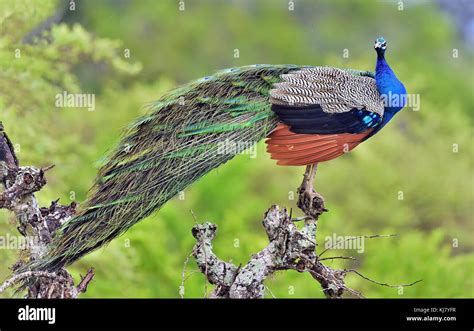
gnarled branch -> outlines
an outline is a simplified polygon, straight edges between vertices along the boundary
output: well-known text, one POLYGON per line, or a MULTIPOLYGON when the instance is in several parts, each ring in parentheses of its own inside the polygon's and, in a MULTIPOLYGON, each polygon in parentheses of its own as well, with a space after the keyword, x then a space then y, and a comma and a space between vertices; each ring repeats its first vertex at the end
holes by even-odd
MULTIPOLYGON (((25 237, 27 244, 27 259, 34 260, 40 258, 46 251, 48 243, 49 245, 56 229, 73 216, 76 212, 76 205, 73 201, 70 205, 65 206, 58 204, 58 200, 52 202, 49 207, 40 207, 34 193, 40 190, 46 185, 45 172, 51 168, 40 169, 33 167, 20 167, 12 143, 3 129, 3 125, 0 122, 0 180, 4 188, 0 195, 0 208, 7 209, 14 213, 18 223, 17 228, 21 235, 25 237)), ((75 298, 80 292, 85 292, 87 285, 93 278, 92 268, 76 289, 72 276, 62 268, 54 273, 49 273, 41 271, 30 271, 13 276, 2 284, 0 292, 21 281, 28 284, 28 298, 75 298)), ((13 271, 17 270, 24 262, 21 259, 12 267, 13 271)))
POLYGON ((316 220, 312 219, 306 220, 303 228, 299 230, 290 217, 287 211, 274 205, 266 213, 263 221, 263 225, 269 238, 269 244, 263 249, 252 257, 245 266, 238 267, 230 263, 222 261, 215 255, 212 249, 212 241, 215 237, 217 228, 214 224, 210 223, 199 224, 194 227, 192 232, 197 241, 193 250, 193 254, 201 271, 206 275, 208 281, 217 286, 211 296, 221 298, 263 298, 265 289, 264 281, 275 272, 281 270, 295 270, 299 272, 309 272, 320 284, 327 298, 340 298, 347 289, 344 283, 345 270, 332 269, 322 264, 315 252, 316 245, 315 238, 317 226, 316 220))

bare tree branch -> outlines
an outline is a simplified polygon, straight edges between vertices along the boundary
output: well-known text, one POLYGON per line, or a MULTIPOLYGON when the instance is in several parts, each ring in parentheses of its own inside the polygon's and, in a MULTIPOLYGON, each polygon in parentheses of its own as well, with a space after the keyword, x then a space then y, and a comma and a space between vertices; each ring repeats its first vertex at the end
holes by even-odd
POLYGON ((397 287, 395 288, 404 287, 409 287, 414 285, 422 281, 421 279, 408 284, 406 284, 392 285, 387 283, 383 283, 373 280, 366 276, 365 276, 356 270, 352 269, 348 269, 344 271, 347 272, 345 273, 352 272, 358 275, 362 278, 376 284, 387 287, 397 287))
MULTIPOLYGON (((21 235, 25 237, 27 243, 26 254, 29 260, 39 259, 45 252, 56 230, 76 213, 76 203, 72 202, 69 206, 59 205, 58 200, 51 202, 50 207, 40 207, 34 193, 40 190, 46 185, 45 172, 54 166, 50 166, 42 169, 32 167, 20 167, 12 143, 4 131, 3 126, 0 122, 0 181, 5 189, 0 194, 0 208, 8 209, 14 214, 18 223, 17 228, 21 235)), ((15 275, 3 283, 0 293, 8 287, 18 283, 27 284, 28 298, 75 298, 78 294, 86 291, 87 285, 93 278, 92 268, 81 281, 78 287, 74 287, 74 282, 70 274, 63 268, 52 273, 40 271, 30 271, 15 275)), ((12 268, 13 272, 23 265, 25 259, 20 259, 12 268)))
POLYGON ((59 276, 55 273, 51 273, 44 271, 28 271, 20 274, 17 274, 8 279, 1 285, 0 286, 0 293, 4 292, 6 289, 25 279, 36 277, 35 278, 47 277, 50 278, 56 278, 59 276))
POLYGON ((248 263, 240 268, 230 263, 220 260, 214 253, 212 249, 212 241, 215 237, 217 227, 211 223, 198 224, 193 229, 193 236, 198 240, 192 252, 203 274, 207 267, 207 278, 210 283, 217 286, 211 296, 219 298, 260 298, 264 296, 265 290, 264 281, 275 272, 281 270, 295 270, 299 272, 309 272, 320 284, 326 296, 330 298, 341 297, 345 289, 344 278, 345 274, 343 270, 334 270, 321 264, 315 253, 316 244, 314 240, 316 232, 316 220, 307 221, 300 231, 291 220, 286 210, 274 205, 266 212, 263 224, 269 239, 269 244, 263 249, 252 257, 248 263))

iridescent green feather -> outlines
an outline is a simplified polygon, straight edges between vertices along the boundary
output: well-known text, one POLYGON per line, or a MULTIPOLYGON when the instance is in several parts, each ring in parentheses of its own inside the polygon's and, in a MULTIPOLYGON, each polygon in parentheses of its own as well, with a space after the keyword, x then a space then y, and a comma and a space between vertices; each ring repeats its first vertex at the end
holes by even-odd
MULTIPOLYGON (((253 143, 262 139, 276 126, 277 120, 268 101, 269 91, 274 83, 280 81, 279 75, 301 68, 294 65, 255 65, 223 70, 210 77, 206 77, 174 90, 149 106, 149 112, 127 128, 119 145, 107 158, 99 173, 89 198, 84 204, 80 214, 66 223, 57 233, 46 256, 29 267, 51 270, 74 261, 83 255, 105 244, 160 207, 179 192, 210 171, 231 159, 234 155, 219 152, 219 142, 229 141, 253 143)), ((237 144, 239 153, 245 144, 237 144)))

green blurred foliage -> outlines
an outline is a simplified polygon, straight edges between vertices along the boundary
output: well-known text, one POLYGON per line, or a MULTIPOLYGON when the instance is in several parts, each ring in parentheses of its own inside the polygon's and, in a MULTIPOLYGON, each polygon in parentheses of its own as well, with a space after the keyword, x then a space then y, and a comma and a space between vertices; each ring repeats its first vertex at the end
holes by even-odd
MULTIPOLYGON (((352 268, 377 281, 398 284, 424 279, 420 284, 402 289, 377 286, 352 273, 347 276, 348 284, 369 297, 473 297, 474 252, 472 207, 473 189, 472 162, 473 60, 459 39, 451 22, 433 3, 406 1, 402 11, 396 1, 295 1, 294 11, 288 11, 288 1, 185 1, 185 11, 180 11, 178 1, 77 1, 75 11, 67 10, 66 23, 55 25, 47 37, 32 45, 21 44, 21 38, 60 7, 57 1, 36 2, 0 0, 0 21, 2 28, 0 39, 0 107, 4 126, 17 147, 22 164, 57 165, 48 175, 48 186, 37 195, 44 206, 58 197, 65 203, 84 200, 97 170, 97 162, 118 140, 122 128, 145 111, 143 105, 177 85, 226 67, 257 63, 291 63, 372 69, 376 60, 371 43, 381 34, 389 41, 388 61, 409 92, 420 94, 421 110, 404 109, 382 132, 342 158, 320 165, 316 183, 330 210, 319 221, 319 252, 324 249, 325 238, 334 235, 349 236, 397 233, 397 237, 366 240, 363 254, 352 250, 330 250, 325 256, 352 255, 357 261, 327 261, 330 266, 352 268), (56 94, 64 91, 96 94, 96 110, 89 112, 83 108, 56 108, 54 102, 56 94), (453 57, 453 49, 458 49, 459 57, 453 57), (453 144, 457 144, 459 152, 453 152, 453 144), (14 57, 18 49, 22 57, 14 57), (350 57, 342 57, 346 49, 350 57)), ((184 263, 194 244, 190 231, 195 221, 191 209, 199 222, 210 220, 219 226, 214 250, 223 259, 243 264, 268 242, 261 224, 262 214, 273 202, 297 211, 294 192, 301 179, 303 168, 277 167, 265 153, 265 145, 260 143, 255 160, 243 154, 200 180, 186 191, 184 200, 175 199, 106 247, 89 255, 70 268, 76 277, 92 265, 98 274, 84 297, 178 297, 184 263)), ((280 272, 265 284, 276 297, 323 297, 320 287, 310 276, 293 272, 280 272)), ((203 297, 206 288, 204 279, 192 259, 186 269, 185 297, 203 297)), ((0 279, 7 277, 6 267, 15 261, 16 251, 3 251, 0 255, 0 279)), ((1 211, 0 235, 16 231, 6 212, 1 211)))

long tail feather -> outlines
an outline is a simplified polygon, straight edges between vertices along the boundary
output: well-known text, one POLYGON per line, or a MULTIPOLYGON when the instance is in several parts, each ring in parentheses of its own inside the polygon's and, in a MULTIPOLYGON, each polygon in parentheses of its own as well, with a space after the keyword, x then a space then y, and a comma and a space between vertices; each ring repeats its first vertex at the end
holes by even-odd
MULTIPOLYGON (((81 213, 63 225, 55 235, 48 251, 40 260, 31 262, 22 269, 53 270, 73 262, 85 254, 104 245, 159 208, 174 196, 206 173, 231 159, 236 154, 229 154, 219 149, 225 141, 244 142, 258 142, 276 127, 278 120, 271 110, 268 93, 273 84, 280 81, 280 75, 301 68, 293 65, 274 66, 268 65, 257 65, 245 67, 228 69, 176 89, 150 105, 149 113, 136 121, 126 131, 119 145, 109 156, 99 173, 89 198, 85 203, 81 213)), ((237 154, 245 147, 237 147, 237 154)))

